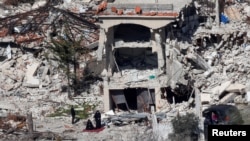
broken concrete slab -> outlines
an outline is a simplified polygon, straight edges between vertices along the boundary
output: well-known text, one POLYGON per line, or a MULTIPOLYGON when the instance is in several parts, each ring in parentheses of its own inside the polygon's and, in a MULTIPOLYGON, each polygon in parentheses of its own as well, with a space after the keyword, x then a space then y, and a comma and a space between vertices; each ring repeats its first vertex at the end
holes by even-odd
POLYGON ((26 83, 25 86, 30 87, 39 87, 40 83, 39 79, 35 78, 34 75, 37 69, 40 65, 40 62, 34 62, 30 65, 27 65, 26 79, 26 83))
POLYGON ((200 96, 201 102, 202 104, 206 104, 210 103, 211 99, 211 94, 201 93, 200 96))
POLYGON ((7 102, 1 101, 0 104, 0 109, 4 109, 11 110, 13 111, 17 109, 17 108, 14 104, 7 102))
POLYGON ((41 79, 44 80, 45 80, 45 78, 49 70, 49 67, 47 66, 45 66, 43 71, 41 79))
POLYGON ((214 72, 213 68, 210 68, 210 69, 204 72, 203 75, 207 78, 211 76, 214 72))
POLYGON ((237 83, 235 84, 231 84, 227 87, 225 91, 233 93, 240 93, 241 94, 245 93, 246 86, 242 84, 237 83))
POLYGON ((205 70, 211 69, 210 68, 210 67, 207 63, 201 56, 196 53, 188 53, 186 56, 186 58, 191 60, 195 63, 200 67, 205 70))
POLYGON ((220 99, 219 103, 222 104, 226 104, 230 102, 234 102, 234 98, 238 95, 234 93, 230 93, 228 94, 221 99, 220 99))
POLYGON ((213 95, 215 95, 219 97, 220 97, 223 92, 232 84, 232 81, 227 81, 221 84, 221 85, 214 88, 212 90, 213 95))
POLYGON ((3 90, 9 91, 13 89, 14 87, 14 85, 12 84, 6 84, 1 87, 3 90))
POLYGON ((247 102, 250 102, 250 91, 247 92, 245 97, 246 97, 247 102))
POLYGON ((193 69, 192 72, 194 74, 200 74, 204 73, 204 70, 198 69, 193 69))
POLYGON ((40 7, 45 6, 45 4, 48 2, 45 0, 40 0, 38 1, 34 1, 36 2, 32 5, 32 9, 36 9, 40 7))

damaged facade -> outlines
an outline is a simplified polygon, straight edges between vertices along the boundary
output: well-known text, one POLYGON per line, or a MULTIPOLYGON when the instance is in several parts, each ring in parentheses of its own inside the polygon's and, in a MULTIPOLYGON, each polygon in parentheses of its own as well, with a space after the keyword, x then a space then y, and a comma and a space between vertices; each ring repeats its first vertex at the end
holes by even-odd
MULTIPOLYGON (((82 133, 83 123, 72 127, 69 113, 63 113, 57 117, 48 117, 48 115, 55 113, 62 108, 66 111, 69 105, 77 106, 76 110, 89 115, 100 109, 102 113, 102 119, 110 132, 103 138, 103 134, 95 134, 95 140, 112 140, 121 140, 118 132, 125 133, 121 135, 124 140, 131 140, 131 134, 135 135, 135 141, 139 134, 152 141, 153 135, 168 141, 168 133, 173 131, 170 120, 179 115, 184 115, 188 113, 196 113, 202 123, 201 111, 214 104, 249 105, 250 99, 250 67, 249 63, 250 49, 250 7, 248 1, 226 0, 215 1, 205 0, 190 0, 183 2, 183 0, 168 1, 164 0, 152 1, 136 0, 55 0, 39 0, 32 4, 22 3, 18 7, 5 5, 0 2, 0 101, 0 117, 7 117, 11 122, 12 116, 8 117, 8 113, 19 112, 24 113, 31 111, 35 120, 40 120, 37 127, 39 131, 54 131, 58 129, 63 133, 73 129, 78 132, 71 132, 71 135, 85 138, 82 133), (68 97, 67 77, 64 69, 58 69, 60 63, 52 59, 53 53, 48 51, 48 42, 62 38, 67 39, 66 29, 71 32, 75 40, 80 39, 79 51, 87 48, 89 52, 85 54, 76 53, 76 64, 69 64, 70 71, 75 73, 81 87, 77 87, 78 93, 71 98, 68 97), (140 132, 134 132, 135 125, 140 132), (120 126, 118 130, 113 130, 115 126, 120 126), (86 68, 90 74, 84 72, 86 68), (145 134, 145 132, 152 132, 152 134, 145 134)), ((2 124, 0 132, 0 136, 11 127, 2 124)), ((25 120, 21 120, 20 128, 26 133, 25 120)), ((20 132, 19 128, 15 128, 17 120, 10 124, 16 130, 13 134, 20 132)), ((248 112, 246 107, 243 113, 248 116, 248 112)), ((62 46, 67 49, 73 46, 62 46)), ((4 120, 0 122, 10 123, 4 120)), ((70 85, 74 85, 72 80, 70 85)))
POLYGON ((154 106, 158 112, 167 102, 167 98, 170 93, 180 85, 187 86, 189 82, 188 78, 184 78, 187 76, 187 72, 182 64, 182 58, 177 40, 174 40, 175 28, 182 24, 187 25, 183 29, 197 26, 197 17, 195 8, 188 0, 186 3, 180 2, 172 3, 161 1, 157 1, 160 3, 144 3, 129 1, 123 2, 117 0, 113 2, 103 3, 99 4, 106 6, 102 10, 98 11, 98 17, 100 21, 100 32, 98 54, 98 59, 100 60, 104 59, 106 63, 104 81, 104 93, 105 111, 107 111, 114 108, 114 107, 119 108, 119 104, 125 104, 128 109, 133 109, 142 112, 150 112, 150 106, 154 106), (122 10, 122 14, 118 12, 122 10))
MULTIPOLYGON (((80 47, 83 51, 85 46, 88 49, 96 48, 98 41, 98 27, 94 24, 95 19, 92 15, 96 13, 92 11, 87 12, 79 11, 79 9, 88 9, 87 3, 82 5, 73 3, 71 4, 66 2, 62 4, 58 1, 42 0, 43 1, 38 1, 32 4, 28 3, 19 3, 18 6, 5 5, 0 3, 5 10, 5 12, 1 13, 0 24, 0 71, 1 75, 0 80, 0 94, 5 97, 12 96, 12 95, 24 98, 28 95, 43 95, 42 97, 46 99, 44 95, 48 95, 51 93, 63 93, 67 83, 64 72, 58 68, 61 63, 52 59, 54 55, 50 52, 51 40, 58 40, 58 37, 66 37, 65 29, 66 30, 71 33, 75 40, 81 38, 80 47), (77 6, 76 9, 71 8, 77 6)), ((79 65, 76 66, 77 77, 82 77, 85 66, 86 57, 78 52, 78 59, 79 65)), ((39 117, 44 109, 47 109, 47 105, 39 109, 32 109, 34 117, 39 117)), ((70 69, 70 71, 74 71, 74 69, 70 69)), ((73 68, 72 65, 69 67, 73 68)))

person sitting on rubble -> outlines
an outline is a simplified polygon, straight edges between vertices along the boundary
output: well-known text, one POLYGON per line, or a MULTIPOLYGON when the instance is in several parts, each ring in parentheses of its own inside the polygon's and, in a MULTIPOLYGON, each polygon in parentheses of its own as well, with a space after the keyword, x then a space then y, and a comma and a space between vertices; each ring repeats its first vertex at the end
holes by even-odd
POLYGON ((88 119, 86 126, 86 130, 93 130, 94 128, 94 127, 90 119, 88 119))
POLYGON ((211 116, 212 122, 212 124, 217 124, 218 122, 218 115, 216 113, 212 112, 211 116))

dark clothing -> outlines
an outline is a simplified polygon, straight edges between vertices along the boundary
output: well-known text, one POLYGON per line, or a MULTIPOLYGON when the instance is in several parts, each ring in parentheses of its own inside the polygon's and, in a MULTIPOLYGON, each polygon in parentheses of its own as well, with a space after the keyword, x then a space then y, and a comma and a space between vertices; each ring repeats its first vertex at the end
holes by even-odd
POLYGON ((72 123, 73 125, 75 122, 75 113, 76 115, 73 105, 71 108, 72 123))
POLYGON ((90 119, 88 119, 86 126, 86 130, 90 130, 94 129, 94 127, 90 119))
POLYGON ((101 113, 98 111, 97 110, 94 116, 96 124, 96 128, 99 129, 97 128, 101 128, 101 113))

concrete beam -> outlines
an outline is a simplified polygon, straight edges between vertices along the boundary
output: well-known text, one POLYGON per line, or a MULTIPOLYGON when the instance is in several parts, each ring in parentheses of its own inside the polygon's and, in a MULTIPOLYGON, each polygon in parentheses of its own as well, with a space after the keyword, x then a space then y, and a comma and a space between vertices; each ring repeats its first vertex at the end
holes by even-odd
POLYGON ((219 103, 222 104, 226 104, 230 102, 231 100, 233 102, 235 97, 238 95, 234 93, 230 93, 228 94, 221 99, 220 99, 219 103))
POLYGON ((194 62, 200 67, 205 70, 209 70, 210 68, 210 67, 207 63, 201 56, 196 53, 188 53, 186 56, 186 57, 194 62))
POLYGON ((101 28, 107 29, 114 26, 121 24, 133 24, 145 26, 149 28, 156 29, 158 29, 164 27, 170 23, 176 20, 176 17, 172 17, 156 16, 146 16, 128 15, 130 16, 124 15, 106 15, 104 16, 99 16, 99 18, 102 22, 102 24, 100 24, 101 28))
POLYGON ((103 51, 105 48, 105 44, 107 39, 106 36, 105 29, 101 28, 99 34, 99 40, 97 54, 97 60, 100 61, 102 60, 103 51))
POLYGON ((234 84, 231 84, 225 91, 233 93, 244 93, 246 88, 246 86, 242 84, 236 84, 238 83, 234 84))
POLYGON ((212 94, 217 97, 216 98, 218 101, 219 99, 219 98, 223 93, 224 92, 225 92, 227 88, 231 85, 232 81, 227 81, 221 84, 221 85, 216 87, 212 90, 212 94))

